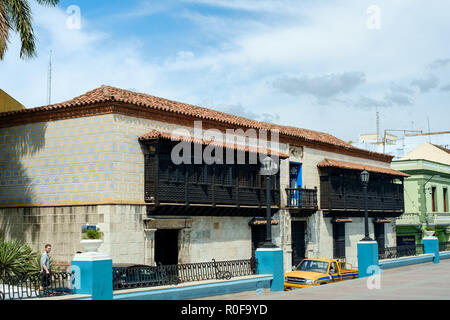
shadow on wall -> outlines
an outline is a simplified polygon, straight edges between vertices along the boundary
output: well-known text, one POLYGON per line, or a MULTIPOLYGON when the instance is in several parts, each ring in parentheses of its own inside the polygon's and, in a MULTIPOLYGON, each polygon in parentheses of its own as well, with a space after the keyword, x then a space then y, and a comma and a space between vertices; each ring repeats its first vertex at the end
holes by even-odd
POLYGON ((47 128, 47 123, 36 123, 26 125, 11 127, 0 128, 0 238, 19 240, 25 242, 33 241, 37 240, 40 228, 40 219, 39 210, 23 206, 39 203, 36 187, 44 177, 40 177, 40 170, 44 168, 44 162, 37 161, 36 155, 45 145, 45 135, 47 128))

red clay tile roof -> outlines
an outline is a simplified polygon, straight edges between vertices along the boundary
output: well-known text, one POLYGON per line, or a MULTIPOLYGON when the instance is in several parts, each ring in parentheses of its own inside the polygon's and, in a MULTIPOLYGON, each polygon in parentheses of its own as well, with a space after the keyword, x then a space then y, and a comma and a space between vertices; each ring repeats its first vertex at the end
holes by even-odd
POLYGON ((215 141, 211 142, 204 140, 199 140, 194 137, 189 137, 178 135, 174 135, 167 133, 162 132, 155 130, 153 130, 148 133, 144 135, 139 137, 139 141, 143 142, 151 140, 155 140, 162 139, 174 141, 186 141, 198 143, 205 145, 213 145, 226 148, 231 148, 237 150, 242 150, 247 152, 251 152, 268 154, 276 156, 280 158, 288 158, 289 155, 275 151, 276 150, 261 148, 257 148, 249 146, 241 146, 236 144, 232 145, 225 144, 219 141, 215 141))
POLYGON ((322 168, 332 167, 353 170, 363 171, 364 169, 368 171, 374 173, 379 173, 391 175, 405 177, 409 177, 410 175, 399 171, 388 168, 384 168, 370 165, 360 164, 353 163, 335 160, 325 159, 316 165, 317 167, 322 168))
POLYGON ((35 113, 43 111, 58 110, 98 104, 108 102, 118 102, 140 106, 152 110, 160 110, 188 116, 196 118, 200 120, 209 120, 222 123, 236 128, 251 128, 259 130, 263 129, 268 130, 279 130, 280 136, 290 137, 300 140, 299 145, 303 141, 326 146, 333 146, 346 151, 353 152, 382 159, 381 161, 390 162, 393 157, 383 154, 357 148, 329 134, 311 130, 273 124, 249 119, 213 110, 184 103, 177 102, 162 98, 108 86, 101 86, 101 87, 90 91, 73 99, 60 103, 46 106, 3 113, 0 113, 0 120, 4 117, 18 114, 29 113, 35 113))

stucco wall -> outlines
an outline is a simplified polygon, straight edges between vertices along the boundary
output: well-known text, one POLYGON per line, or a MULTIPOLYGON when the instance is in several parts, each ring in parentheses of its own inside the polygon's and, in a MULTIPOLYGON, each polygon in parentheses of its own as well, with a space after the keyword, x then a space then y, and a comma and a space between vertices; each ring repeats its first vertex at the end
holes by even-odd
POLYGON ((45 244, 49 243, 52 244, 52 256, 55 262, 60 262, 67 263, 72 259, 77 251, 84 251, 80 244, 81 236, 81 226, 87 224, 93 225, 98 224, 103 225, 105 217, 103 213, 99 212, 97 206, 68 206, 66 207, 17 208, 4 208, 0 209, 0 238, 7 240, 18 240, 27 243, 35 251, 40 253, 43 252, 45 244))
MULTIPOLYGON (((352 218, 352 223, 345 223, 345 245, 346 261, 357 267, 357 244, 364 236, 364 218, 352 218)), ((331 218, 324 218, 322 212, 320 211, 316 213, 319 221, 319 226, 317 230, 320 234, 316 250, 313 255, 308 257, 317 258, 321 257, 326 258, 333 258, 333 226, 331 222, 331 218)), ((394 220, 390 223, 385 223, 385 246, 388 247, 395 246, 396 242, 394 229, 395 227, 394 220)), ((372 239, 374 238, 374 228, 373 219, 369 217, 369 234, 372 239)))
POLYGON ((251 218, 245 217, 193 217, 192 229, 190 237, 191 241, 191 262, 200 262, 211 261, 213 258, 217 260, 225 260, 248 259, 251 257, 251 229, 248 223, 251 218))

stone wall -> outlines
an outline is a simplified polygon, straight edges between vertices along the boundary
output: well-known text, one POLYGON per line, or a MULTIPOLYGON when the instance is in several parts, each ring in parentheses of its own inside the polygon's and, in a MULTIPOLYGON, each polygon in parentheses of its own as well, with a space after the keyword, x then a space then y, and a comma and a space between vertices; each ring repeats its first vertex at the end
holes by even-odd
POLYGON ((251 227, 247 224, 251 218, 247 217, 193 217, 192 230, 190 234, 190 241, 191 245, 190 252, 191 262, 205 262, 213 259, 220 260, 226 260, 249 259, 251 256, 251 227))
MULTIPOLYGON (((154 234, 157 229, 147 229, 144 221, 146 217, 146 208, 142 205, 101 205, 99 206, 82 206, 31 208, 14 208, 0 209, 0 237, 6 240, 18 240, 28 243, 36 252, 41 252, 46 243, 52 244, 52 257, 56 262, 69 263, 77 251, 85 251, 80 244, 82 224, 98 225, 104 234, 103 238, 104 242, 98 250, 110 256, 115 264, 121 263, 154 265, 154 234)), ((165 217, 164 221, 169 222, 164 226, 158 225, 163 228, 179 228, 179 262, 184 263, 212 261, 212 259, 223 260, 250 259, 251 255, 251 229, 248 224, 250 217, 192 217, 188 218, 172 217, 165 217), (181 220, 182 224, 177 225, 181 220)))
POLYGON ((113 263, 145 264, 147 258, 150 253, 150 249, 146 250, 146 234, 144 231, 144 226, 143 219, 146 213, 146 205, 102 205, 97 207, 98 213, 104 217, 103 223, 99 223, 99 228, 104 234, 104 242, 98 250, 107 254, 113 259, 113 263))
POLYGON ((80 244, 81 236, 81 226, 87 224, 102 224, 105 218, 104 214, 99 212, 97 206, 69 206, 67 207, 46 207, 24 208, 6 208, 0 209, 0 238, 7 240, 18 240, 26 243, 31 246, 33 250, 40 253, 44 251, 44 246, 48 243, 52 244, 52 251, 51 255, 55 262, 68 263, 74 256, 77 251, 82 251, 83 249, 80 244))

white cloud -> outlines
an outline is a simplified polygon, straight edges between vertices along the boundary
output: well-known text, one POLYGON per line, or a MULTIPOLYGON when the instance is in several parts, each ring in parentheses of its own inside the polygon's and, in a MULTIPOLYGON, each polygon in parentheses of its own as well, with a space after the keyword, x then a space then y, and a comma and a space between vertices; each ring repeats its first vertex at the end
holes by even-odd
POLYGON ((437 59, 432 62, 429 66, 429 68, 434 69, 440 69, 444 67, 445 67, 450 64, 450 58, 446 58, 444 59, 437 59))
MULTIPOLYGON (((93 29, 82 13, 82 30, 68 30, 65 24, 66 14, 64 10, 44 7, 35 10, 35 21, 39 39, 39 57, 30 61, 18 60, 18 43, 15 37, 4 62, 0 62, 0 86, 29 107, 45 105, 48 52, 52 49, 54 53, 54 101, 66 100, 106 83, 189 103, 199 104, 203 101, 214 101, 213 106, 241 106, 226 110, 260 119, 272 119, 280 123, 329 132, 345 139, 351 139, 368 125, 353 124, 360 117, 366 119, 375 107, 382 107, 389 115, 385 120, 385 126, 395 126, 397 119, 425 119, 428 106, 435 108, 436 114, 445 113, 445 101, 437 95, 447 93, 433 89, 440 83, 449 83, 450 79, 444 74, 437 74, 437 84, 422 76, 426 66, 445 66, 450 46, 442 39, 450 24, 446 14, 450 9, 450 3, 439 2, 439 7, 430 6, 426 1, 378 1, 382 14, 381 30, 369 30, 366 25, 366 10, 372 1, 358 0, 342 2, 330 1, 318 3, 314 1, 185 0, 184 3, 199 5, 170 13, 191 26, 193 31, 189 38, 190 48, 179 45, 176 40, 165 43, 148 42, 139 34, 120 38, 110 30, 93 29), (221 15, 217 10, 201 11, 202 6, 226 9, 227 15, 221 15), (164 55, 157 56, 158 46, 166 46, 164 55), (274 79, 278 79, 278 91, 273 88, 274 79), (419 88, 418 92, 410 89, 412 82, 419 88), (430 92, 426 98, 421 93, 430 92)), ((170 6, 156 7, 146 0, 122 15, 126 18, 133 14, 156 15, 160 12, 168 13, 170 6)), ((435 118, 436 127, 448 125, 441 116, 435 118)))
POLYGON ((438 87, 439 83, 439 81, 437 77, 433 75, 431 75, 426 78, 420 79, 415 79, 411 82, 411 86, 416 87, 418 87, 422 93, 425 93, 429 91, 438 87))
POLYGON ((358 72, 346 72, 339 74, 329 74, 310 77, 306 76, 294 77, 282 77, 277 79, 273 82, 273 86, 280 91, 293 95, 308 94, 315 96, 319 99, 332 97, 342 93, 348 93, 365 82, 365 77, 364 73, 358 72))

